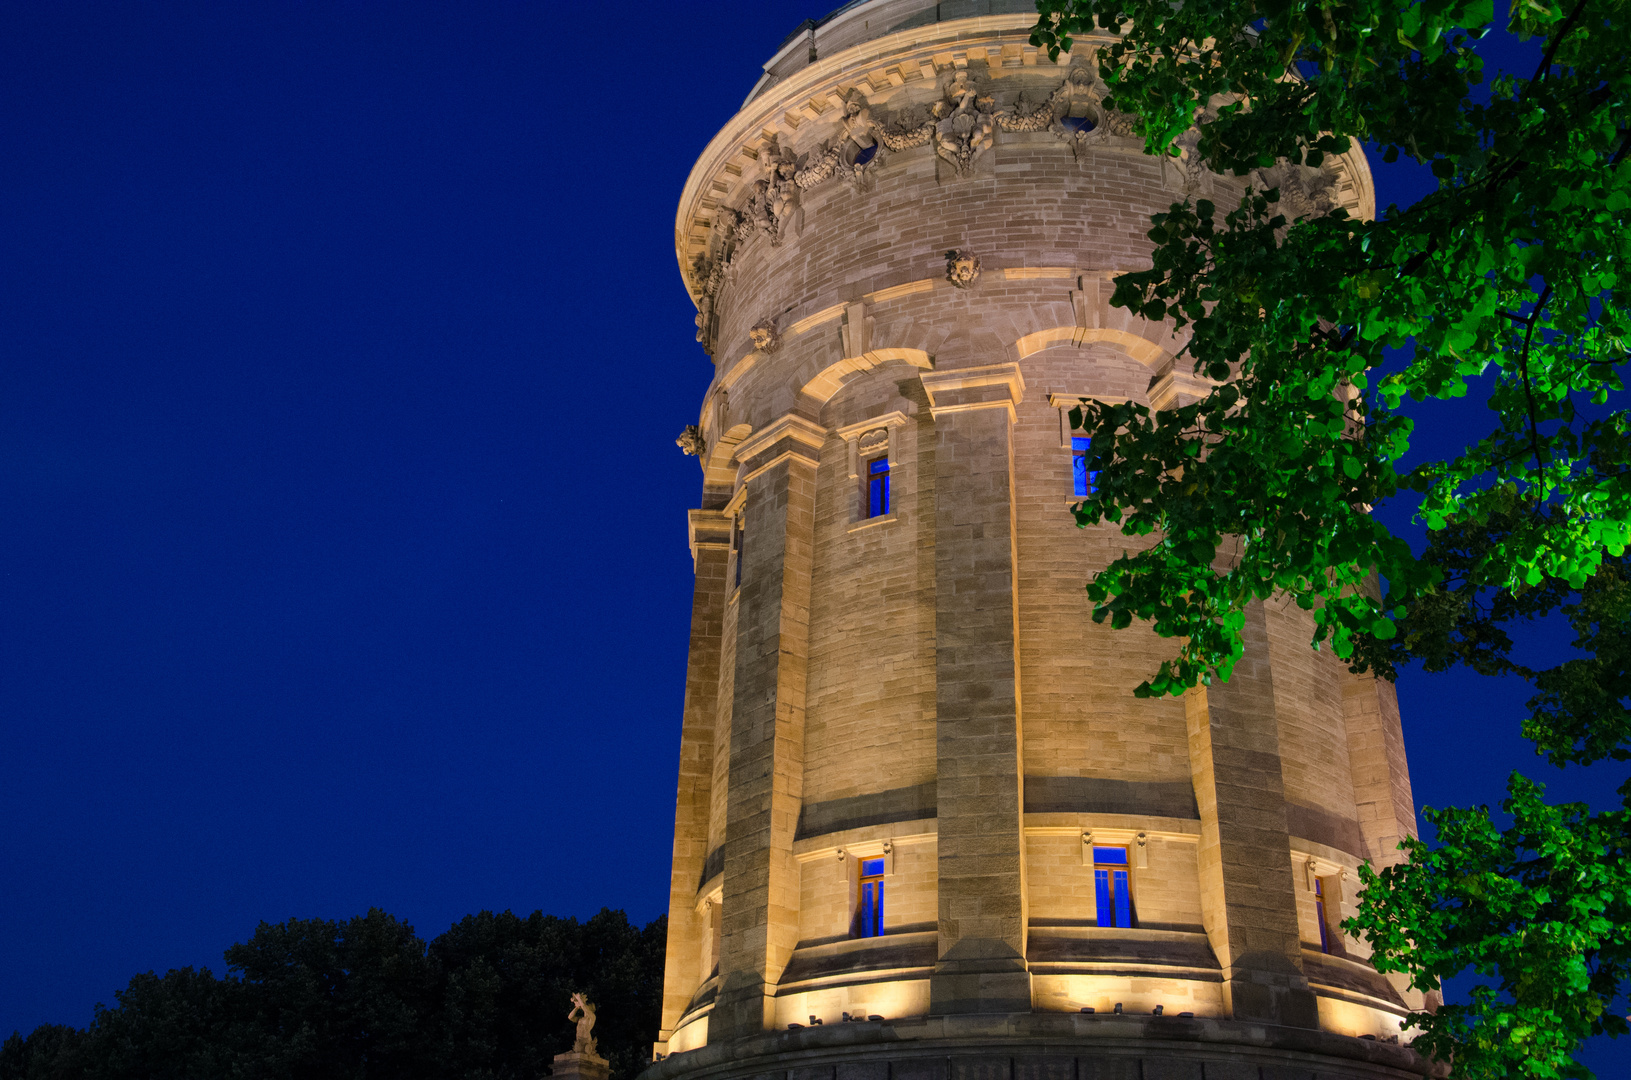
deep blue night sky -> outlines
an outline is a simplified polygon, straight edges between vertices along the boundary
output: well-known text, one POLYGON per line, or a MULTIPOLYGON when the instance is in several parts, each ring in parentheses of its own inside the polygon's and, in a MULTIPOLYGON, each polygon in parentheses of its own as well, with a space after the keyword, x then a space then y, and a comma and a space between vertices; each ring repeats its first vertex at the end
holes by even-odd
MULTIPOLYGON (((645 922, 665 907, 691 574, 683 521, 701 480, 672 438, 695 414, 712 369, 696 345, 671 246, 675 201, 692 160, 750 89, 761 63, 812 7, 778 0, 646 7, 634 37, 619 37, 613 8, 512 3, 6 4, 0 19, 0 1036, 44 1022, 82 1024, 139 970, 212 966, 261 919, 350 916, 377 904, 431 935, 483 907, 586 916, 607 905, 645 922)), ((1512 766, 1545 776, 1515 732, 1524 689, 1408 674, 1400 683, 1418 803, 1495 802, 1512 766)), ((1486 425, 1475 406, 1424 413, 1423 438, 1446 444, 1486 425)), ((1378 166, 1381 202, 1411 200, 1423 177, 1378 166)), ((1603 800, 1620 777, 1586 775, 1554 790, 1603 800)))

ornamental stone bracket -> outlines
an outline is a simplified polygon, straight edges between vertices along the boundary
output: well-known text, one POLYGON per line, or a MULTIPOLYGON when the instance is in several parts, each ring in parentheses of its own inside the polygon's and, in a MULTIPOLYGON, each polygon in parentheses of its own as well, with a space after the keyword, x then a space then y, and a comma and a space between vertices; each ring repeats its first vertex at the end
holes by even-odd
POLYGON ((688 511, 688 541, 695 568, 698 552, 705 549, 728 550, 730 543, 731 520, 727 515, 717 510, 693 509, 688 511))
POLYGON ((992 408, 1007 408, 1011 421, 1017 422, 1017 405, 1022 401, 1025 387, 1023 376, 1017 363, 1005 363, 941 372, 925 372, 920 379, 929 399, 932 415, 936 418, 960 412, 992 408))
POLYGON ((1154 376, 1149 384, 1148 395, 1152 409, 1158 411, 1189 405, 1209 395, 1219 384, 1183 367, 1174 361, 1169 361, 1165 369, 1154 376))
POLYGON ((834 434, 845 441, 847 449, 848 479, 859 479, 861 459, 873 456, 881 449, 885 449, 889 466, 893 468, 900 464, 897 431, 911 420, 907 413, 898 410, 834 430, 834 434))
POLYGON ((735 461, 740 465, 739 490, 743 490, 753 478, 789 458, 795 459, 814 468, 818 465, 820 450, 826 439, 826 429, 796 413, 787 413, 742 441, 736 448, 735 461))

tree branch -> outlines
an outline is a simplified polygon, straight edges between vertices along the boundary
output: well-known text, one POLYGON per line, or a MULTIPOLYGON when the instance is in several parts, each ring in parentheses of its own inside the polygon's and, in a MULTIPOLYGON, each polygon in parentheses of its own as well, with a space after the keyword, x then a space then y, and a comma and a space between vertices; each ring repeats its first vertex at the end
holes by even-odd
POLYGON ((1543 290, 1527 322, 1527 326, 1520 358, 1520 367, 1526 397, 1531 449, 1534 455, 1538 472, 1544 473, 1544 464, 1541 458, 1536 417, 1536 405, 1532 389, 1528 367, 1528 360, 1534 327, 1551 295, 1552 286, 1548 283, 1543 290))
POLYGON ((1586 6, 1588 0, 1580 0, 1570 13, 1551 40, 1539 66, 1530 81, 1531 86, 1545 79, 1553 62, 1558 47, 1586 6))

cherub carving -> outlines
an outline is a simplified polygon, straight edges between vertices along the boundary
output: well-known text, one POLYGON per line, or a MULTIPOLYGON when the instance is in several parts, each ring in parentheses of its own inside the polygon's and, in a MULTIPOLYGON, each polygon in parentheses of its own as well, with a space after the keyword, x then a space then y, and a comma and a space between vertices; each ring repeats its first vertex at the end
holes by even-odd
POLYGON ((872 115, 869 102, 858 88, 852 90, 845 102, 842 126, 844 139, 839 148, 839 157, 845 177, 853 182, 861 179, 869 165, 875 160, 880 148, 881 127, 872 115))
POLYGON ((777 141, 772 140, 767 150, 768 168, 767 188, 769 213, 773 221, 772 244, 778 246, 790 231, 796 235, 802 231, 804 214, 800 201, 798 178, 800 160, 792 150, 783 150, 777 141))
POLYGON ((573 1007, 566 1018, 577 1023, 572 1053, 593 1055, 596 1051, 596 1041, 591 1033, 596 1021, 595 1009, 584 993, 578 992, 571 995, 573 1007))
POLYGON ((936 103, 934 114, 936 118, 933 139, 937 155, 951 164, 958 175, 966 174, 978 157, 992 146, 997 122, 992 110, 992 97, 981 95, 970 79, 965 69, 958 69, 946 87, 942 100, 936 103))

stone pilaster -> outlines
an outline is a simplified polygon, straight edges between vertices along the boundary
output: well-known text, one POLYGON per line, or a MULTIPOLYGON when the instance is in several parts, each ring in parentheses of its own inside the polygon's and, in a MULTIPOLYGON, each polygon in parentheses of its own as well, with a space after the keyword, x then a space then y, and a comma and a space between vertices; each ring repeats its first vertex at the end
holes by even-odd
POLYGON ((1402 839, 1418 835, 1396 692, 1393 684, 1368 673, 1358 676, 1348 676, 1343 683, 1343 710, 1360 830, 1374 864, 1385 867, 1404 860, 1397 846, 1402 839))
POLYGON ((1303 973, 1294 879, 1292 873, 1265 612, 1260 601, 1248 609, 1244 628, 1245 650, 1229 681, 1195 689, 1185 696, 1192 775, 1202 827, 1197 857, 1203 921, 1210 943, 1223 969, 1225 1006, 1234 1018, 1301 1027, 1318 1027, 1317 1003, 1303 973))
POLYGON ((1017 620, 1015 506, 1012 429, 1024 385, 1016 364, 1004 364, 923 375, 935 421, 935 487, 936 659, 939 954, 930 982, 931 1014, 1029 1012, 1032 986, 1025 958, 1027 924, 1022 810, 1023 786, 1017 620))
POLYGON ((711 932, 695 903, 706 856, 722 629, 727 596, 726 577, 729 552, 729 520, 719 511, 695 510, 689 512, 690 544, 696 569, 682 725, 662 1014, 656 1053, 666 1053, 666 1044, 691 997, 694 987, 710 974, 699 970, 705 937, 711 932))
POLYGON ((816 467, 824 430, 791 413, 744 441, 736 452, 743 469, 744 560, 738 597, 721 924, 720 986, 709 1024, 709 1043, 745 1037, 765 1030, 771 1021, 770 998, 798 938, 799 869, 791 851, 802 799, 803 746, 816 467))

